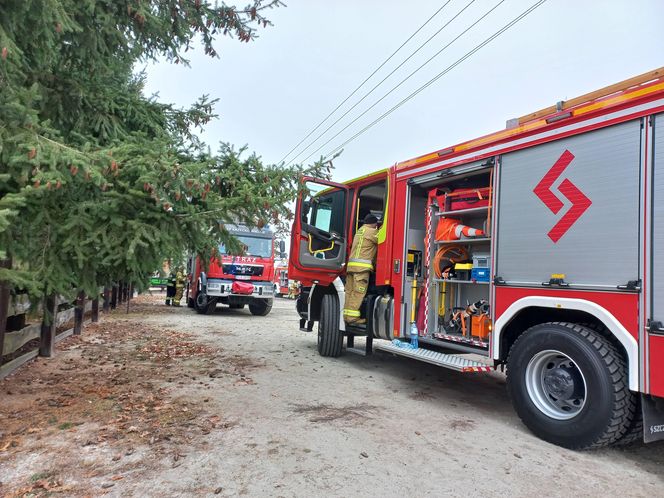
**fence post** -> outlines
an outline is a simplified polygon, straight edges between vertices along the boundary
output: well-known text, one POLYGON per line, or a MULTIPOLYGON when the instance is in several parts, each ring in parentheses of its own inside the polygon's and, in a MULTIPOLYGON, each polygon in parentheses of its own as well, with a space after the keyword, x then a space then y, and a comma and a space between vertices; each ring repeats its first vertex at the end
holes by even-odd
POLYGON ((94 323, 98 322, 99 318, 99 293, 97 289, 97 293, 92 301, 91 316, 91 321, 94 323))
MULTIPOLYGON (((5 335, 8 311, 10 293, 10 289, 8 283, 3 281, 4 282, 0 282, 0 366, 2 365, 2 361, 5 335)), ((5 268, 11 268, 11 259, 4 259, 0 261, 0 267, 5 268)))
POLYGON ((110 311, 111 299, 111 289, 107 286, 105 286, 103 290, 103 311, 106 313, 110 311))
POLYGON ((80 291, 78 294, 74 311, 75 317, 73 333, 76 335, 80 335, 82 331, 83 326, 85 306, 86 300, 86 295, 84 291, 80 291))
POLYGON ((44 302, 43 317, 41 331, 41 338, 39 352, 39 356, 51 357, 54 353, 54 349, 56 330, 57 306, 57 298, 55 294, 51 294, 45 297, 44 302))

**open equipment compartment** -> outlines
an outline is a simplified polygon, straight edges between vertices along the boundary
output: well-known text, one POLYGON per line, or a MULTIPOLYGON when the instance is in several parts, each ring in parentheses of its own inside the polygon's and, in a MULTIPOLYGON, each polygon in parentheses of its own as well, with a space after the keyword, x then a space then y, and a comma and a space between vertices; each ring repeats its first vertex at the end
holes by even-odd
MULTIPOLYGON (((492 318, 490 309, 491 241, 490 237, 493 203, 493 177, 494 163, 493 159, 457 166, 433 176, 428 175, 412 182, 410 192, 409 228, 417 224, 414 218, 423 219, 427 231, 423 241, 420 232, 409 230, 407 247, 422 247, 424 252, 424 274, 419 286, 417 306, 418 316, 417 325, 421 342, 445 348, 488 355, 492 318), (414 207, 421 209, 424 200, 424 209, 414 213, 414 207)), ((408 289, 413 279, 407 279, 408 289)))

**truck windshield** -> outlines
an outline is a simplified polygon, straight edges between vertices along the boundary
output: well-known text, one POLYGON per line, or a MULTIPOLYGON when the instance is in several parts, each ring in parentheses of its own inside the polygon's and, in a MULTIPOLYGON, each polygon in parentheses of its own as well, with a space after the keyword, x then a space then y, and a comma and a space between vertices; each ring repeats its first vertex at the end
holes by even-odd
POLYGON ((257 237, 245 235, 237 235, 236 237, 241 243, 245 249, 242 254, 231 254, 222 243, 219 246, 219 254, 224 255, 251 256, 266 258, 270 258, 272 255, 272 240, 267 238, 257 237))

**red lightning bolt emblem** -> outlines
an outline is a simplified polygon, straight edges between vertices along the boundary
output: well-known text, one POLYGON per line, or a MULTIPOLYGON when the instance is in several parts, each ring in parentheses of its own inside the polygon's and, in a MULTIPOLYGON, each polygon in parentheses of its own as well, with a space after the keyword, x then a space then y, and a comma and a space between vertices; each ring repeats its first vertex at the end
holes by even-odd
MULTIPOLYGON (((562 217, 548 233, 548 235, 553 242, 557 243, 591 205, 592 201, 577 187, 568 179, 564 179, 557 189, 572 203, 571 207, 562 217)), ((563 207, 564 204, 551 189, 552 186, 573 160, 575 156, 568 150, 565 150, 551 168, 544 176, 533 190, 535 194, 554 214, 558 214, 563 207)))

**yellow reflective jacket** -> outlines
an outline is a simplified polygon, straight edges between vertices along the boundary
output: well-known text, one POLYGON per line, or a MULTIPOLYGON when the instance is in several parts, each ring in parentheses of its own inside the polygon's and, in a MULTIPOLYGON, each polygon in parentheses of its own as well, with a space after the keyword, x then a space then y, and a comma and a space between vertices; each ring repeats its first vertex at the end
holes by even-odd
POLYGON ((359 228, 354 237, 351 249, 350 256, 347 266, 347 273, 356 273, 370 271, 374 270, 374 263, 377 252, 378 236, 377 238, 378 229, 364 226, 359 228))

